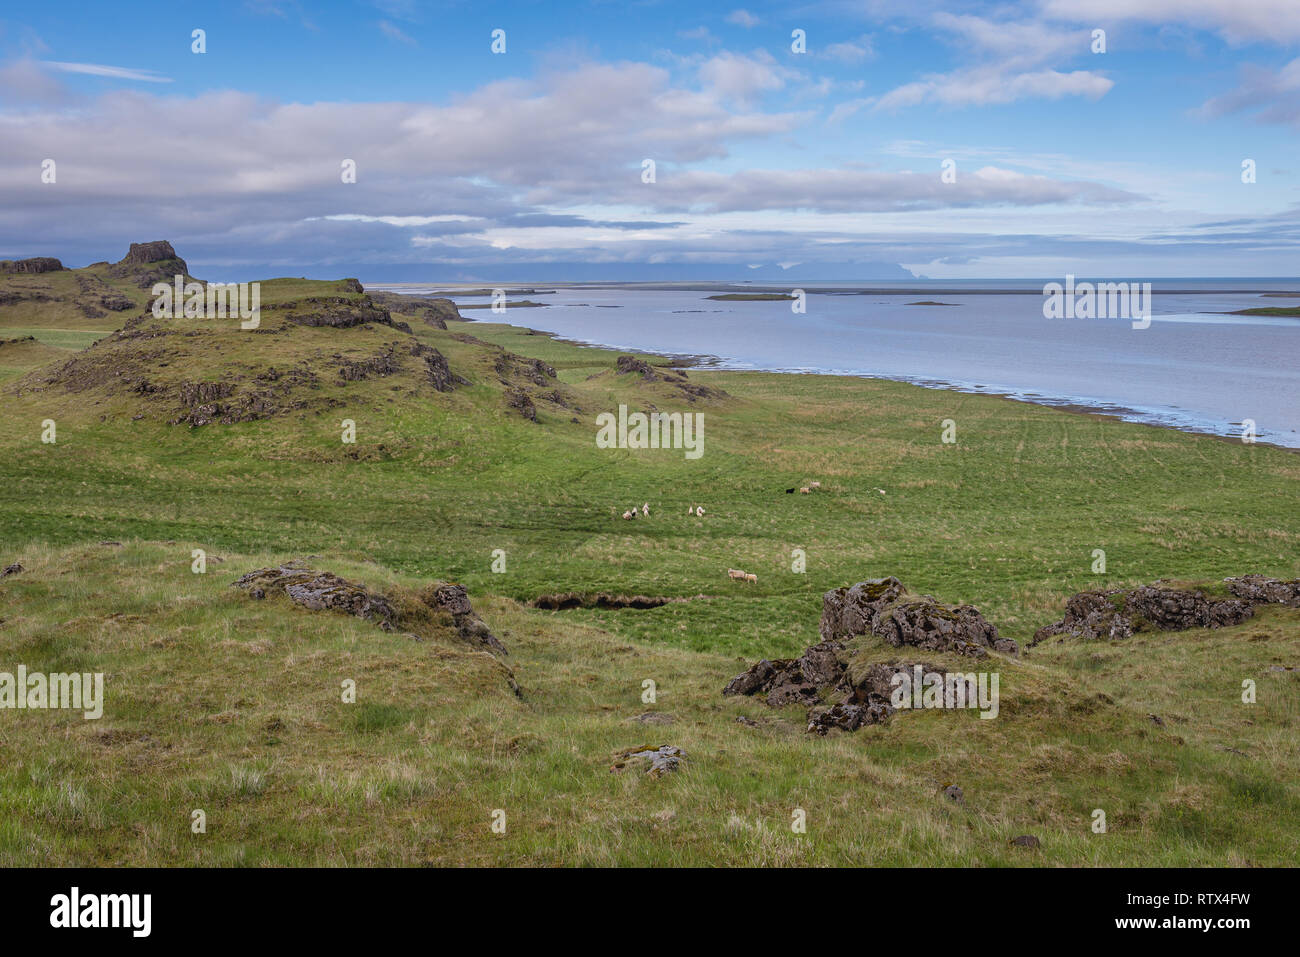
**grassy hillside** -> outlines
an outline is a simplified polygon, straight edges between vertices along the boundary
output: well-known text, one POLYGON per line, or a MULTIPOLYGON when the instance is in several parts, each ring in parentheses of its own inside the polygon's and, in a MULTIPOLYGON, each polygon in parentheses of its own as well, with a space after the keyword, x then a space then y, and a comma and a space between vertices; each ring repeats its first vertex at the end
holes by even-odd
POLYGON ((85 329, 65 308, 0 313, 0 340, 34 334, 39 342, 0 346, 0 560, 26 569, 0 581, 0 670, 104 670, 109 701, 99 722, 59 712, 0 712, 0 863, 1192 864, 1291 863, 1300 847, 1296 683, 1300 658, 1300 611, 1269 606, 1238 628, 1139 635, 1124 643, 1048 643, 985 667, 1002 673, 1000 717, 920 712, 827 739, 804 733, 803 711, 720 696, 726 681, 760 657, 790 657, 815 640, 823 590, 885 574, 951 602, 969 602, 1021 645, 1077 591, 1171 578, 1205 582, 1247 572, 1300 576, 1300 460, 1294 454, 996 399, 848 378, 688 370, 686 382, 616 372, 614 355, 499 323, 425 323, 416 312, 339 328, 300 325, 313 310, 364 310, 366 296, 344 284, 285 280, 264 284, 262 328, 241 332, 237 322, 151 319, 85 329), (446 633, 418 642, 349 617, 249 598, 228 584, 249 569, 309 554, 314 564, 381 590, 415 589, 433 579, 459 580, 506 647, 524 697, 512 694, 493 658, 446 633), (628 407, 703 413, 705 454, 597 449, 595 415, 628 407), (528 600, 559 590, 692 598, 646 610, 531 610, 528 600), (675 744, 687 753, 686 770, 657 779, 609 770, 617 751, 640 744, 675 744), (445 391, 430 380, 424 350, 437 350, 454 377, 445 391), (214 556, 204 576, 190 572, 193 548, 214 556), (190 834, 192 809, 207 810, 208 834, 190 834), (191 412, 214 401, 244 420, 191 412), (1044 842, 1033 852, 1006 843, 1027 832, 1044 842), (1240 703, 1244 678, 1258 681, 1257 704, 1240 703), (790 832, 792 809, 807 811, 808 833, 790 832), (357 704, 339 701, 344 678, 358 682, 357 704), (1093 809, 1107 811, 1108 834, 1091 832, 1093 809), (729 581, 727 567, 755 572, 757 584, 729 581), (507 834, 490 831, 492 810, 506 810, 507 834), (626 522, 619 515, 648 501, 652 515, 626 522), (643 680, 657 683, 657 704, 641 702, 643 680), (57 444, 41 443, 44 420, 56 421, 57 444), (963 787, 964 805, 941 796, 951 782, 963 787), (807 572, 792 572, 792 550, 806 552, 807 572), (1093 574, 1094 548, 1106 551, 1106 573, 1093 574), (946 419, 956 422, 956 444, 940 441, 946 419), (355 423, 356 443, 343 443, 343 419, 355 423), (817 479, 814 495, 785 493, 817 479), (637 721, 653 710, 672 723, 637 721))

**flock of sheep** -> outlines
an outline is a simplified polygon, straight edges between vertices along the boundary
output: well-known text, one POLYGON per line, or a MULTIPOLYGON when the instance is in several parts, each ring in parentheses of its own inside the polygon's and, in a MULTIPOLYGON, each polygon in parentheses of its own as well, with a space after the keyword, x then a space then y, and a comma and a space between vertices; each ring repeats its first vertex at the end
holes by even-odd
MULTIPOLYGON (((648 501, 639 508, 634 507, 622 513, 622 520, 632 520, 641 517, 649 518, 650 512, 650 507, 648 501)), ((757 583, 757 574, 747 573, 742 570, 728 568, 727 573, 730 579, 757 583)), ((810 494, 815 490, 820 489, 821 485, 820 481, 813 481, 797 490, 802 494, 810 494)), ((705 511, 702 506, 695 505, 688 507, 687 516, 704 517, 705 511)), ((786 493, 793 493, 795 489, 789 488, 786 493)), ((883 494, 883 490, 876 489, 883 494)))

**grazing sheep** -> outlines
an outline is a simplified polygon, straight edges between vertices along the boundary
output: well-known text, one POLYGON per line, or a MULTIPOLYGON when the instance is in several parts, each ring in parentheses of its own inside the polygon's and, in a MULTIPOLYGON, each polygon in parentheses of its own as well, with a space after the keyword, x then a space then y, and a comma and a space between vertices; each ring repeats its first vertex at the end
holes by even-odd
POLYGON ((821 483, 818 481, 814 481, 809 484, 809 489, 818 489, 821 487, 821 483))
POLYGON ((701 506, 697 506, 695 511, 696 517, 701 517, 705 514, 705 510, 701 506))
POLYGON ((625 520, 629 520, 633 518, 633 513, 629 511, 624 511, 621 517, 625 520))
POLYGON ((642 512, 645 517, 649 516, 650 512, 648 503, 644 503, 642 507, 642 512))
POLYGON ((792 487, 793 488, 788 488, 785 490, 787 494, 793 494, 796 490, 796 489, 792 487))
POLYGON ((727 573, 730 578, 734 580, 744 580, 747 574, 741 570, 733 569, 728 569, 727 573))
POLYGON ((876 488, 876 492, 877 491, 882 495, 886 495, 886 494, 885 490, 880 488, 876 488))
POLYGON ((811 489, 805 486, 799 489, 800 494, 811 494, 811 489))
POLYGON ((756 574, 750 573, 744 575, 745 580, 750 583, 757 583, 757 578, 756 574))

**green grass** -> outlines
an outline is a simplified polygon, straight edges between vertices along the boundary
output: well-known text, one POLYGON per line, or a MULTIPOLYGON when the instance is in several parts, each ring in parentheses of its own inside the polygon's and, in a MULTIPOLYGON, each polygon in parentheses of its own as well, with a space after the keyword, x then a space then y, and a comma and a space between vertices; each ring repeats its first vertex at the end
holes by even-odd
MULTIPOLYGON (((422 390, 408 374, 351 383, 323 382, 300 411, 261 421, 185 429, 131 395, 101 385, 76 394, 8 388, 0 431, 0 559, 28 567, 0 585, 0 669, 106 671, 109 705, 98 723, 57 712, 0 712, 0 864, 925 864, 1202 865, 1294 863, 1299 841, 1296 673, 1267 669, 1300 664, 1300 611, 1275 607, 1223 632, 1144 633, 1123 644, 1049 644, 995 665, 1002 675, 1000 718, 916 712, 850 735, 806 736, 802 710, 721 697, 722 685, 758 657, 790 656, 815 640, 823 590, 892 573, 914 590, 973 605, 1022 644, 1077 591, 1171 578, 1202 582, 1248 572, 1300 576, 1300 461, 1295 454, 1001 400, 864 379, 689 370, 690 381, 725 390, 729 397, 689 403, 669 386, 613 374, 614 355, 497 323, 453 323, 445 333, 402 315, 469 383, 446 395, 422 390), (248 569, 308 554, 319 566, 391 591, 442 579, 465 582, 477 609, 505 644, 524 698, 515 698, 492 658, 441 632, 420 643, 352 619, 249 598, 228 584, 248 569), (596 449, 594 417, 619 406, 704 413, 705 456, 596 449), (507 411, 486 343, 549 362, 581 411, 540 404, 537 424, 507 411), (522 603, 542 593, 571 590, 703 597, 650 610, 535 611, 522 603), (687 752, 687 770, 658 780, 608 771, 614 752, 638 744, 675 744, 687 752), (189 571, 194 547, 218 558, 201 577, 189 571), (1043 839, 1037 853, 1006 846, 1022 832, 1043 839), (669 726, 632 720, 647 709, 673 714, 669 726), (341 419, 357 421, 357 445, 339 443, 341 419), (790 833, 792 809, 808 811, 808 834, 790 833), (623 522, 622 510, 646 501, 651 518, 623 522), (58 421, 58 444, 40 443, 43 419, 58 421), (756 586, 728 580, 728 566, 757 573, 756 586), (208 834, 190 834, 193 809, 207 811, 208 834), (965 789, 964 807, 940 797, 949 782, 965 789), (1245 678, 1258 682, 1258 703, 1240 703, 1245 678), (357 681, 357 704, 340 702, 343 679, 357 681), (958 443, 941 443, 942 420, 956 420, 958 443), (1091 832, 1093 809, 1106 810, 1109 833, 1091 832), (489 830, 496 808, 507 811, 507 835, 489 830), (656 681, 658 704, 641 703, 643 680, 656 681), (1093 549, 1105 549, 1107 573, 1092 574, 1093 549), (812 496, 784 493, 813 479, 823 484, 812 496), (807 573, 791 571, 793 549, 806 551, 807 573), (505 550, 506 573, 491 571, 495 549, 505 550)), ((166 383, 369 352, 400 335, 386 327, 260 335, 203 327, 187 359, 157 373, 166 383)), ((287 279, 262 290, 264 304, 323 294, 322 285, 287 279)))

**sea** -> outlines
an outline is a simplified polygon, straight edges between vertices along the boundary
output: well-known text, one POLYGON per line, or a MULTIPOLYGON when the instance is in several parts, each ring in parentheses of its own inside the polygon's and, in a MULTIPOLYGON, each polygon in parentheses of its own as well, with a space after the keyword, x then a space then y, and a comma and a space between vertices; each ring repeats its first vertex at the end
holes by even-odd
MULTIPOLYGON (((1300 307, 1300 279, 1153 279, 1149 326, 1137 329, 1129 318, 1046 318, 1044 284, 1058 280, 911 280, 871 283, 802 282, 805 311, 796 312, 791 301, 716 301, 707 297, 721 294, 790 293, 792 288, 745 283, 605 283, 578 285, 505 286, 510 300, 526 299, 546 306, 466 311, 467 318, 528 326, 573 341, 635 351, 694 356, 718 368, 876 377, 968 392, 1001 394, 1023 401, 1093 410, 1144 423, 1300 448, 1300 318, 1232 315, 1237 310, 1264 307, 1300 307)), ((442 294, 462 305, 489 302, 481 284, 465 295, 450 285, 402 283, 366 287, 419 295, 442 294)))

